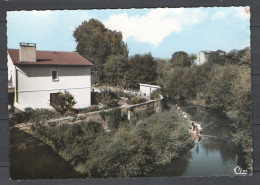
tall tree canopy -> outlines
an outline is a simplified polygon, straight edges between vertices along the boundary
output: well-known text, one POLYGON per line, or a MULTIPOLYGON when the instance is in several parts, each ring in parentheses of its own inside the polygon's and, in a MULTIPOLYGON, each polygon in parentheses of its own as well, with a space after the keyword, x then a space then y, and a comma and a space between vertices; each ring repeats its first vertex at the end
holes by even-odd
POLYGON ((208 54, 208 62, 211 64, 217 64, 224 65, 225 63, 226 56, 226 52, 221 50, 216 50, 218 51, 213 51, 208 54))
POLYGON ((139 83, 143 83, 154 84, 156 80, 157 76, 157 71, 156 73, 157 68, 157 64, 156 62, 150 53, 149 54, 145 54, 143 55, 137 54, 129 58, 127 64, 127 71, 124 78, 124 87, 129 88, 139 89, 139 83))
POLYGON ((189 56, 186 52, 182 51, 177 51, 179 52, 175 52, 172 56, 171 60, 170 61, 173 65, 175 67, 179 66, 180 67, 187 67, 191 66, 194 62, 194 61, 196 58, 196 56, 192 55, 189 56))
POLYGON ((104 82, 106 75, 103 70, 104 70, 104 66, 108 59, 110 61, 109 57, 119 55, 127 57, 128 53, 127 45, 122 41, 122 32, 112 31, 108 29, 99 21, 95 19, 90 19, 89 21, 85 21, 75 29, 73 35, 77 44, 76 50, 79 54, 86 58, 90 60, 94 65, 92 69, 93 75, 97 82, 104 82))

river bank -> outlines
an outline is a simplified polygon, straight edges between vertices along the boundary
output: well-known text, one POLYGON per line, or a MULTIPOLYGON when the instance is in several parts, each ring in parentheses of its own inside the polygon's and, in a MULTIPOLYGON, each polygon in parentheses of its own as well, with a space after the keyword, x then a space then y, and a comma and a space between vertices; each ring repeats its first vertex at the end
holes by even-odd
MULTIPOLYGON (((151 177, 174 176, 234 176, 233 168, 237 166, 243 167, 244 163, 242 150, 236 143, 232 142, 231 127, 232 121, 225 116, 223 112, 185 103, 181 105, 181 109, 188 115, 189 121, 180 116, 172 109, 159 114, 154 114, 150 111, 141 113, 130 123, 122 118, 119 124, 119 128, 113 129, 111 133, 105 133, 102 127, 93 122, 89 123, 84 122, 73 125, 64 124, 57 127, 42 127, 38 128, 35 137, 41 140, 39 144, 29 143, 30 147, 25 147, 30 139, 26 140, 24 145, 23 143, 24 139, 15 139, 12 143, 17 143, 12 150, 16 152, 12 159, 17 165, 22 163, 26 173, 24 176, 32 179, 37 178, 60 178, 59 174, 62 178, 113 177, 143 177, 147 176, 151 177), (194 142, 190 136, 189 129, 191 120, 202 123, 204 137, 198 142, 194 142), (31 167, 24 165, 31 155, 35 156, 33 161, 30 166, 37 171, 31 175, 26 172, 31 171, 31 167), (46 177, 40 173, 46 174, 50 168, 55 170, 50 176, 46 177), (41 163, 37 159, 45 158, 49 163, 41 163), (21 154, 21 151, 29 149, 30 153, 21 154), (57 157, 63 162, 55 162, 60 161, 57 157), (49 148, 47 151, 45 147, 49 148)), ((19 176, 13 174, 24 174, 14 164, 12 172, 14 178, 19 179, 19 176)), ((17 134, 16 132, 9 132, 13 136, 17 134)))
POLYGON ((118 129, 112 129, 110 133, 106 133, 99 124, 92 122, 83 122, 72 125, 67 124, 63 124, 56 127, 40 126, 35 126, 33 135, 39 139, 44 143, 47 144, 69 164, 70 164, 75 171, 85 177, 132 177, 145 176, 154 169, 160 166, 171 162, 171 160, 179 158, 184 152, 189 150, 193 145, 189 132, 183 121, 171 110, 163 112, 147 115, 143 113, 138 116, 139 121, 135 120, 135 123, 130 123, 126 120, 121 119, 118 129))
MULTIPOLYGON (((239 145, 232 141, 233 137, 231 133, 231 127, 228 125, 232 124, 232 120, 231 120, 223 113, 214 109, 209 109, 202 106, 198 106, 190 104, 186 102, 178 102, 179 105, 184 112, 189 116, 190 120, 200 122, 203 129, 202 137, 200 141, 195 143, 195 144, 191 150, 185 152, 179 159, 158 168, 147 175, 150 177, 166 176, 164 177, 183 176, 235 176, 234 169, 237 165, 243 168, 244 163, 242 159, 243 159, 243 153, 239 145)), ((175 102, 171 104, 175 104, 177 102, 175 102)))
POLYGON ((83 177, 74 170, 72 166, 68 163, 55 152, 53 151, 51 147, 45 144, 36 138, 28 134, 23 131, 16 128, 12 128, 9 132, 10 138, 10 177, 12 180, 31 179, 45 179, 74 178, 78 178, 83 177))
MULTIPOLYGON (((251 124, 252 120, 251 114, 252 116, 251 107, 250 109, 251 102, 248 102, 248 108, 243 107, 238 109, 234 109, 226 108, 224 110, 220 110, 228 119, 233 120, 227 125, 229 126, 231 130, 231 134, 233 138, 232 141, 234 142, 241 147, 242 152, 241 153, 241 161, 240 163, 244 170, 245 169, 250 173, 254 172, 253 171, 252 149, 252 128, 251 124)), ((201 106, 207 107, 205 100, 195 100, 191 102, 193 104, 201 106)), ((214 105, 208 108, 214 109, 214 105)))

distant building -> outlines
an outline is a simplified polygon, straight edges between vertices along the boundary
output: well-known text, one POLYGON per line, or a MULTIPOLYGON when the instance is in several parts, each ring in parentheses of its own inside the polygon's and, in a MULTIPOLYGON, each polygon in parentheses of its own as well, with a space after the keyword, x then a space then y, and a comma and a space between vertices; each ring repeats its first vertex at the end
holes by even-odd
POLYGON ((150 99, 152 92, 153 92, 158 89, 161 89, 161 87, 156 85, 144 84, 140 83, 140 94, 144 97, 150 99))
POLYGON ((197 65, 201 65, 207 63, 208 61, 208 53, 206 52, 202 51, 200 52, 199 52, 197 60, 197 65))
POLYGON ((10 98, 9 103, 16 108, 23 111, 26 107, 37 108, 52 108, 51 106, 55 101, 59 92, 69 91, 74 97, 77 103, 74 107, 77 108, 84 108, 91 105, 91 69, 92 63, 80 55, 76 52, 40 51, 36 50, 36 44, 26 43, 20 43, 20 49, 8 49, 8 89, 10 98))

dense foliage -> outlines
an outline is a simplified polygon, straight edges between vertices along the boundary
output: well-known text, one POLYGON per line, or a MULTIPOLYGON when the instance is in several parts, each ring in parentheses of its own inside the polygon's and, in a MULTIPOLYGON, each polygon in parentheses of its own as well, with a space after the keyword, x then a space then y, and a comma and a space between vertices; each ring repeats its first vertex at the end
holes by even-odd
POLYGON ((157 64, 156 62, 150 53, 148 54, 141 55, 137 54, 129 58, 127 62, 127 69, 128 69, 125 74, 124 79, 123 87, 127 88, 138 89, 139 87, 139 83, 141 83, 154 84, 156 80, 157 76, 156 71, 157 64))
POLYGON ((131 57, 128 57, 128 49, 126 44, 122 40, 122 32, 112 31, 106 28, 103 23, 95 19, 90 19, 89 21, 85 21, 80 25, 76 28, 73 35, 77 43, 77 52, 90 61, 95 65, 92 68, 92 79, 95 84, 108 84, 114 86, 119 86, 127 88, 139 89, 139 83, 155 83, 156 77, 156 63, 153 58, 151 54, 145 54, 141 55, 137 54, 131 57))
POLYGON ((166 62, 158 64, 158 77, 157 82, 162 88, 163 93, 168 97, 172 99, 184 99, 192 102, 221 110, 227 114, 230 118, 235 120, 235 124, 231 125, 234 129, 233 135, 237 143, 241 145, 245 154, 244 155, 248 170, 252 168, 252 161, 251 152, 252 140, 251 125, 252 121, 251 114, 252 116, 251 101, 251 67, 250 48, 246 48, 241 50, 233 50, 227 53, 219 50, 214 52, 210 52, 208 58, 208 63, 199 66, 195 65, 188 67, 172 66, 172 64, 166 62))
POLYGON ((186 52, 182 51, 177 51, 179 52, 175 52, 172 56, 172 57, 170 61, 172 64, 172 66, 177 67, 177 66, 182 67, 188 67, 194 64, 194 59, 195 61, 196 57, 195 55, 191 55, 189 56, 186 52))
POLYGON ((117 64, 117 60, 124 61, 124 58, 128 56, 128 50, 126 44, 122 40, 122 32, 112 31, 106 28, 103 23, 95 19, 90 19, 89 21, 85 21, 80 25, 76 28, 73 35, 77 43, 77 49, 76 47, 77 52, 90 61, 94 64, 92 71, 94 79, 96 83, 100 83, 104 82, 107 76, 105 69, 109 70, 111 69, 107 69, 108 65, 104 65, 107 63, 105 62, 117 64), (114 62, 112 58, 117 58, 114 62))
POLYGON ((38 123, 43 122, 50 119, 54 118, 58 118, 63 116, 59 113, 53 110, 47 109, 33 109, 29 107, 27 107, 24 112, 18 113, 16 113, 13 121, 16 123, 22 123, 29 122, 38 123))
POLYGON ((105 107, 103 107, 104 109, 108 108, 117 107, 119 106, 118 101, 118 97, 116 93, 112 91, 108 91, 106 90, 104 91, 100 92, 102 93, 97 93, 95 98, 96 98, 98 103, 99 102, 105 107))
POLYGON ((67 161, 72 164, 76 171, 86 174, 90 177, 125 177, 144 176, 157 166, 168 163, 174 158, 178 157, 186 150, 192 146, 192 141, 187 128, 177 115, 172 111, 165 112, 160 114, 146 115, 151 117, 146 117, 141 124, 134 127, 120 115, 120 111, 118 109, 110 115, 109 123, 112 133, 105 133, 102 127, 99 123, 91 122, 83 122, 71 125, 65 124, 59 126, 53 129, 41 125, 36 131, 36 136, 46 142, 67 161))

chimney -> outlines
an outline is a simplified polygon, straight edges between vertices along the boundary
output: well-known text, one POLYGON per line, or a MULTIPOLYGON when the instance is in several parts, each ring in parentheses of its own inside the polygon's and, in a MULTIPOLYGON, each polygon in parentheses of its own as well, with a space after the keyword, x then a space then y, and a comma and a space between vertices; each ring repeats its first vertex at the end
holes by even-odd
POLYGON ((19 49, 20 62, 36 62, 36 44, 34 43, 20 43, 20 51, 19 49))

